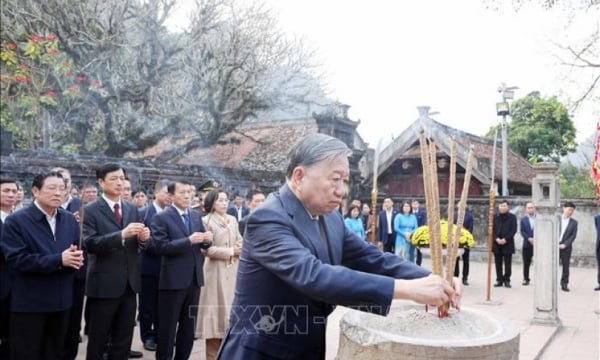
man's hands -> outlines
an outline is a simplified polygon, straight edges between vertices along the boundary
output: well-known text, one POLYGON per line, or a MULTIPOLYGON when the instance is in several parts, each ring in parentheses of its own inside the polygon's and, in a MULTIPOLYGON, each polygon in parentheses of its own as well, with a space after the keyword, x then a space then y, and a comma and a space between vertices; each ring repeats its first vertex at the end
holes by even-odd
POLYGON ((77 269, 81 268, 84 262, 83 251, 77 249, 76 245, 71 245, 70 247, 63 251, 61 255, 62 263, 62 267, 71 267, 77 269))
POLYGON ((213 234, 210 230, 205 232, 196 232, 192 233, 189 237, 190 241, 192 244, 205 243, 212 243, 213 239, 213 234))
POLYGON ((138 242, 142 243, 146 243, 150 236, 150 229, 145 226, 145 224, 137 222, 132 222, 123 229, 121 233, 122 239, 126 239, 134 237, 138 237, 138 242))
POLYGON ((399 279, 395 280, 394 294, 393 298, 411 300, 426 305, 439 306, 450 301, 452 307, 460 309, 460 298, 462 290, 460 284, 457 278, 453 279, 452 286, 446 281, 439 276, 432 274, 423 278, 408 280, 399 279))
POLYGON ((496 240, 495 240, 499 245, 503 245, 507 243, 507 240, 506 239, 496 238, 496 240))

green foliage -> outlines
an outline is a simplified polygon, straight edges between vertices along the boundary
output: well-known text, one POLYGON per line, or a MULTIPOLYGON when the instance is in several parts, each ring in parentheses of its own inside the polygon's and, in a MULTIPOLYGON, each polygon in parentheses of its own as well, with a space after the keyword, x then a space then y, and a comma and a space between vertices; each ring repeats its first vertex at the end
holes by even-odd
MULTIPOLYGON (((532 163, 543 161, 559 162, 560 158, 576 150, 576 130, 565 106, 554 97, 548 98, 542 98, 539 92, 533 92, 522 98, 515 101, 511 104, 511 120, 508 126, 508 142, 510 149, 514 151, 532 163)), ((493 126, 485 136, 492 139, 495 130, 493 126)))
POLYGON ((595 198, 596 194, 595 188, 589 173, 589 169, 585 168, 578 168, 569 163, 560 165, 558 176, 560 185, 561 197, 568 198, 595 198))

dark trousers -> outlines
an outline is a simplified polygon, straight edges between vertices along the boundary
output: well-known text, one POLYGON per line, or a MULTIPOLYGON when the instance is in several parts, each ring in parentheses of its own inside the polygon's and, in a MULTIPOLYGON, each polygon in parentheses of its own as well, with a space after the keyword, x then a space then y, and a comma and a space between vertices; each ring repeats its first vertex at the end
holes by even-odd
POLYGON ((159 322, 156 357, 157 360, 173 359, 173 349, 176 345, 174 360, 178 360, 189 359, 193 345, 198 308, 200 289, 196 284, 195 278, 193 282, 187 289, 175 290, 159 290, 158 295, 158 307, 164 311, 159 311, 159 322))
POLYGON ((64 349, 66 332, 69 319, 69 310, 55 312, 33 313, 23 313, 11 312, 10 317, 11 332, 10 345, 10 355, 11 359, 44 360, 62 360, 64 349))
POLYGON ((108 349, 108 359, 124 360, 128 358, 130 350, 135 322, 136 306, 136 295, 128 285, 125 293, 118 298, 111 299, 95 298, 87 298, 87 305, 90 315, 88 333, 87 360, 101 360, 109 342, 112 344, 108 349))
POLYGON ((462 256, 457 258, 454 271, 454 277, 458 277, 460 273, 459 265, 459 261, 462 257, 463 265, 462 280, 468 280, 469 270, 469 257, 470 249, 466 248, 464 248, 464 252, 462 256))
POLYGON ((395 241, 396 236, 395 235, 394 233, 388 235, 388 240, 387 244, 384 244, 384 252, 387 252, 394 253, 395 241))
POLYGON ((64 360, 73 360, 77 357, 78 350, 82 316, 83 312, 85 289, 85 279, 81 279, 75 278, 73 285, 73 301, 71 309, 66 334, 64 360))
POLYGON ((596 242, 596 251, 597 269, 597 282, 600 286, 600 242, 598 239, 596 242))
POLYGON ((567 247, 567 248, 559 250, 559 257, 562 268, 561 282, 561 286, 567 286, 569 282, 570 268, 570 261, 572 249, 571 247, 567 247))
POLYGON ((139 300, 139 311, 140 333, 142 342, 149 340, 156 341, 157 334, 158 314, 158 277, 156 276, 142 275, 141 280, 141 290, 138 296, 139 300))
POLYGON ((523 248, 522 250, 523 266, 523 279, 527 281, 530 281, 530 268, 534 252, 534 251, 533 247, 529 247, 527 248, 523 248))
POLYGON ((9 332, 10 306, 10 294, 5 298, 0 301, 0 360, 4 360, 9 359, 9 345, 8 340, 10 336, 9 332))
POLYGON ((510 278, 512 273, 512 254, 505 254, 498 252, 494 253, 496 276, 496 281, 502 283, 510 282, 510 278), (503 270, 503 264, 504 266, 504 273, 503 270))
POLYGON ((422 262, 422 254, 419 248, 416 248, 416 264, 420 266, 422 262))

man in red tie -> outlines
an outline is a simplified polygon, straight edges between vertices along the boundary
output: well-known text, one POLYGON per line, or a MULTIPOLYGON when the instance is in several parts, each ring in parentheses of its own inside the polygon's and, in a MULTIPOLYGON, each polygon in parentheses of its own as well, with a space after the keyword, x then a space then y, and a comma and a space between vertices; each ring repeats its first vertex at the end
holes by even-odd
POLYGON ((138 257, 138 248, 145 247, 151 232, 143 223, 137 210, 134 205, 120 198, 125 179, 125 170, 118 164, 108 163, 99 168, 96 173, 97 181, 103 192, 102 196, 93 202, 85 206, 83 219, 84 235, 84 245, 88 252, 88 273, 86 292, 90 315, 88 335, 87 360, 101 360, 108 344, 112 344, 108 349, 108 359, 125 359, 129 358, 136 312, 136 294, 140 289, 140 275, 138 257))

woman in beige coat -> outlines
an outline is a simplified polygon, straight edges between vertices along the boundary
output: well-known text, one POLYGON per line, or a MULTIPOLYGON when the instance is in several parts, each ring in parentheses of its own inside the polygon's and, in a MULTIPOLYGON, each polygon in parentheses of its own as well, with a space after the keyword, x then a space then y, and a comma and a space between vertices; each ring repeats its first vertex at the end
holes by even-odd
POLYGON ((197 328, 198 337, 206 340, 206 360, 215 359, 223 337, 228 324, 230 310, 234 295, 236 279, 238 258, 242 247, 242 238, 239 232, 237 221, 234 217, 226 213, 228 205, 227 195, 224 191, 215 189, 210 191, 205 198, 204 203, 207 215, 203 217, 204 226, 209 231, 213 231, 213 245, 206 250, 202 250, 205 256, 204 267, 204 285, 201 290, 197 328))

